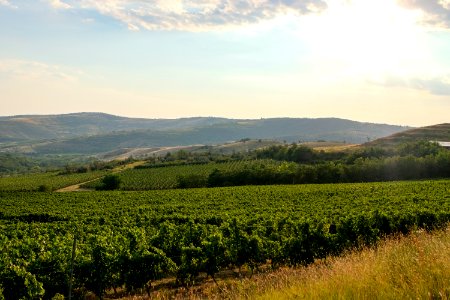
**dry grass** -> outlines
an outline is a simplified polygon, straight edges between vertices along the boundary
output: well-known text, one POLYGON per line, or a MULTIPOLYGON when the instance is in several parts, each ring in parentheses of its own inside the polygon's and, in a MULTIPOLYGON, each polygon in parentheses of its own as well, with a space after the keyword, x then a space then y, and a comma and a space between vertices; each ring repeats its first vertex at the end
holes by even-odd
POLYGON ((376 248, 353 253, 332 260, 327 263, 311 267, 292 276, 286 275, 286 279, 281 283, 284 287, 280 289, 270 287, 249 297, 253 298, 268 299, 450 299, 450 230, 432 234, 422 232, 415 233, 406 238, 391 239, 381 244, 376 248))
MULTIPOLYGON (((380 243, 377 247, 349 253, 341 257, 331 258, 305 268, 290 269, 286 268, 273 272, 259 274, 250 279, 223 279, 219 281, 220 290, 211 281, 187 290, 160 290, 153 293, 151 299, 157 298, 162 299, 450 299, 450 228, 430 234, 422 231, 414 233, 406 237, 394 237, 380 243)), ((150 299, 147 297, 133 297, 127 299, 150 299)))
POLYGON ((299 145, 301 145, 306 146, 318 151, 331 152, 339 152, 349 150, 355 150, 359 149, 361 145, 359 144, 348 144, 344 142, 304 142, 299 145))

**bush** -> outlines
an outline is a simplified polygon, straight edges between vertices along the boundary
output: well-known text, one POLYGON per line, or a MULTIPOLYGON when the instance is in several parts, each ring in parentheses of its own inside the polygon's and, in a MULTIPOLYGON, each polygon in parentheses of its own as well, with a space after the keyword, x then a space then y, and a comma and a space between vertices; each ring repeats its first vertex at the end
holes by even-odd
POLYGON ((38 191, 41 192, 48 192, 52 191, 52 188, 50 186, 46 185, 42 184, 44 185, 40 185, 38 188, 38 191))
POLYGON ((197 188, 206 187, 208 183, 208 179, 205 175, 197 174, 191 174, 189 175, 181 175, 177 176, 177 187, 180 188, 197 188))
POLYGON ((101 190, 115 190, 119 188, 121 183, 121 180, 119 176, 117 175, 106 175, 101 181, 101 185, 96 189, 101 190))

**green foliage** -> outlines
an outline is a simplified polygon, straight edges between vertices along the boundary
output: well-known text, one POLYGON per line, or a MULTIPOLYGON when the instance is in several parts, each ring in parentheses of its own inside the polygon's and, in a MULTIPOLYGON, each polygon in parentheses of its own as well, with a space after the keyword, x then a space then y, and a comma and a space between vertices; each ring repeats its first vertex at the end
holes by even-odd
MULTIPOLYGON (((221 170, 228 171, 236 170, 236 171, 248 169, 263 165, 268 167, 281 165, 279 162, 271 161, 272 160, 245 161, 245 160, 220 163, 184 164, 178 165, 162 165, 157 167, 147 168, 139 168, 127 170, 118 174, 121 181, 120 190, 151 190, 162 189, 202 187, 206 187, 208 178, 211 172, 216 169, 221 170)), ((101 186, 101 181, 95 181, 82 186, 92 188, 97 188, 101 186)))
POLYGON ((177 281, 181 284, 187 286, 194 284, 196 278, 202 270, 203 253, 201 247, 189 246, 185 246, 181 248, 181 263, 178 268, 177 277, 177 281))
POLYGON ((44 172, 50 172, 60 170, 65 174, 78 173, 83 173, 96 170, 103 170, 108 168, 112 168, 112 166, 120 164, 122 162, 102 162, 86 156, 74 155, 29 155, 13 153, 0 153, 0 175, 8 175, 27 174, 29 173, 36 174, 44 172))
POLYGON ((228 251, 226 243, 221 232, 212 233, 203 240, 201 245, 203 256, 203 270, 209 275, 213 277, 218 272, 224 267, 228 264, 228 251))
POLYGON ((44 295, 44 291, 42 283, 38 282, 35 276, 29 272, 25 268, 15 265, 10 265, 4 267, 0 272, 0 283, 3 288, 3 296, 5 300, 30 299, 36 298, 40 296, 44 295))
POLYGON ((208 177, 203 175, 197 174, 191 174, 189 175, 178 175, 177 178, 178 185, 177 183, 177 188, 199 188, 207 186, 208 178, 208 177))
POLYGON ((72 185, 101 177, 102 175, 107 174, 107 171, 94 171, 94 172, 71 174, 67 175, 62 175, 57 172, 51 172, 35 174, 17 175, 4 177, 0 177, 0 191, 38 191, 44 189, 56 190, 67 186, 72 185))
POLYGON ((41 185, 40 184, 37 190, 37 191, 42 192, 49 192, 53 189, 49 186, 44 184, 41 185))
POLYGON ((156 248, 151 248, 149 249, 140 249, 129 254, 122 259, 121 272, 122 270, 123 281, 129 291, 145 287, 148 291, 151 281, 160 279, 174 273, 176 269, 175 263, 160 250, 156 248))
POLYGON ((114 190, 119 189, 121 182, 121 180, 119 176, 114 174, 104 176, 101 181, 101 185, 96 189, 101 190, 114 190))
POLYGON ((39 168, 38 164, 30 159, 24 156, 10 153, 0 153, 0 174, 4 174, 19 173, 26 172, 35 169, 35 170, 39 168))
MULTIPOLYGON (((373 244, 386 235, 399 232, 406 233, 417 228, 428 230, 445 226, 450 220, 450 180, 432 181, 346 184, 255 186, 136 192, 123 192, 119 191, 74 193, 0 192, 0 283, 5 299, 36 298, 50 299, 57 294, 67 294, 74 231, 77 236, 73 290, 80 295, 90 292, 101 298, 106 291, 119 287, 135 292, 145 288, 150 294, 152 281, 176 275, 178 283, 189 286, 195 283, 199 274, 207 274, 212 277, 222 270, 238 268, 253 271, 264 265, 270 264, 275 268, 281 266, 307 265, 317 259, 339 254, 346 250, 373 244)), ((275 169, 290 170, 289 166, 278 165, 275 169)))
MULTIPOLYGON (((450 177, 450 152, 434 143, 419 142, 406 144, 394 151, 373 147, 347 153, 334 153, 318 152, 304 146, 299 146, 295 144, 274 146, 256 152, 257 160, 235 160, 224 163, 206 163, 192 162, 192 164, 176 159, 174 163, 150 164, 144 168, 128 170, 118 175, 122 181, 121 190, 139 190, 212 187, 252 185, 322 183, 363 182, 444 178, 450 177)), ((184 159, 189 159, 189 153, 183 151, 168 157, 180 157, 184 159)), ((84 186, 102 188, 101 182, 93 182, 84 186)))
POLYGON ((52 300, 63 300, 65 299, 64 295, 63 295, 59 293, 56 293, 58 294, 54 294, 56 295, 52 297, 52 300))

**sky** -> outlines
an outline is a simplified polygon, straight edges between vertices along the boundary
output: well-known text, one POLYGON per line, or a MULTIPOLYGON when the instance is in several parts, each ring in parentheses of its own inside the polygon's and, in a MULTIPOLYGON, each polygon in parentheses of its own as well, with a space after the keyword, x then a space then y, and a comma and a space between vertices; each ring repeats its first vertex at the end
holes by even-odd
POLYGON ((367 122, 420 126, 450 122, 450 0, 194 0, 0 0, 0 115, 73 113, 78 112, 103 112, 122 116, 152 118, 172 118, 198 116, 211 116, 235 118, 305 117, 310 118, 335 117, 367 122))

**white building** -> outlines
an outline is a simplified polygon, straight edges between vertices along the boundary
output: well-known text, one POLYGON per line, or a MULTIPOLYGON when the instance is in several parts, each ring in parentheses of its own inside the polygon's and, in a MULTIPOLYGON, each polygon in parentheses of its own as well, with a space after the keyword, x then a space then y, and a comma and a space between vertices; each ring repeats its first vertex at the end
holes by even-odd
POLYGON ((450 142, 440 141, 436 141, 439 145, 443 147, 450 148, 450 142))

